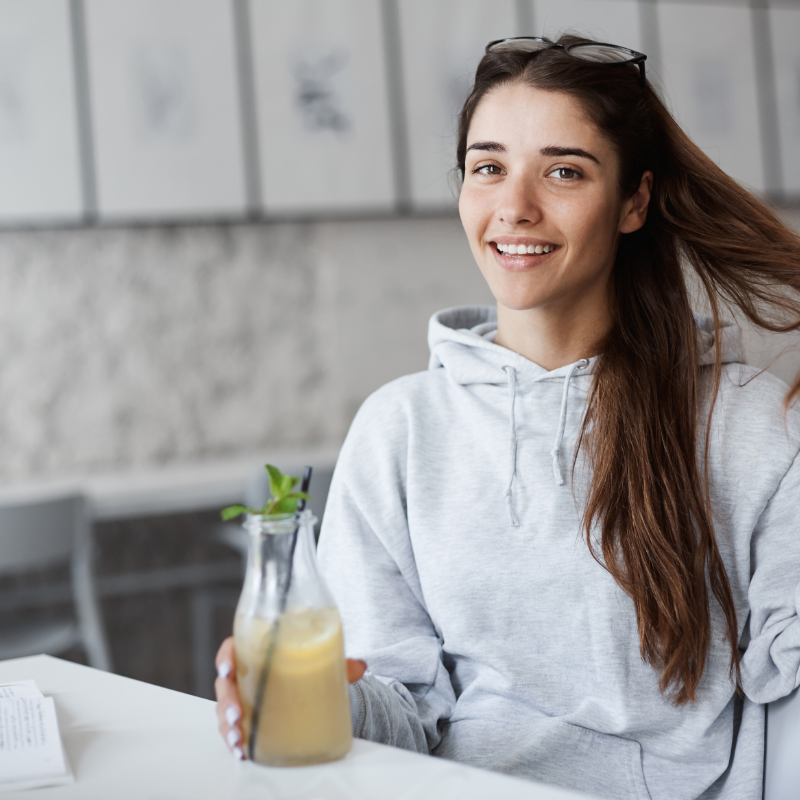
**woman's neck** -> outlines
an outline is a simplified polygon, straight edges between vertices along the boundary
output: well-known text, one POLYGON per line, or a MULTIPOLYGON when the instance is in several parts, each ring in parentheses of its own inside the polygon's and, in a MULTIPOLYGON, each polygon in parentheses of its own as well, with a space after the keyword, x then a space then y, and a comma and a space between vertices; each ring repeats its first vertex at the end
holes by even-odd
POLYGON ((522 310, 511 310, 498 303, 498 330, 495 343, 519 354, 549 371, 598 354, 602 343, 612 326, 611 315, 606 305, 594 304, 588 308, 556 308, 552 307, 522 310))

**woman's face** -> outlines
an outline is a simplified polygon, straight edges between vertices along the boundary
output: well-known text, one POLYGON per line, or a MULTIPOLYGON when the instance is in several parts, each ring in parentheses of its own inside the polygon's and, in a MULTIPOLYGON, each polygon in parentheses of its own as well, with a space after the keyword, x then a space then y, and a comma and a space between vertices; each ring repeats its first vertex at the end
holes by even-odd
POLYGON ((644 223, 644 215, 632 216, 633 200, 623 201, 618 190, 618 158, 611 145, 585 116, 578 101, 566 94, 535 89, 517 82, 497 87, 484 97, 474 114, 468 133, 465 176, 459 204, 460 214, 474 256, 498 303, 512 310, 565 307, 574 309, 608 302, 606 292, 620 233, 634 231, 644 223))

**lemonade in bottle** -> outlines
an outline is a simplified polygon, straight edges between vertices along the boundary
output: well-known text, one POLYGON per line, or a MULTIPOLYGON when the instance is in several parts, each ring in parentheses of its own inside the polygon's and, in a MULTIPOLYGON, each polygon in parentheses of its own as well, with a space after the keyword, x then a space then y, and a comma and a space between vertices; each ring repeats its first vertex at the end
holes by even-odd
MULTIPOLYGON (((350 749, 352 737, 341 624, 336 608, 314 609, 289 610, 280 618, 260 713, 253 757, 255 761, 275 765, 297 765, 326 762, 343 757, 350 749)), ((266 620, 236 614, 234 626, 238 685, 243 708, 243 727, 245 738, 249 744, 258 681, 265 655, 269 650, 272 627, 266 620)))
MULTIPOLYGON (((244 525, 249 534, 248 560, 244 584, 234 620, 234 641, 238 687, 243 709, 244 748, 251 760, 274 766, 295 766, 327 762, 344 757, 352 745, 352 732, 341 620, 332 598, 317 570, 314 535, 315 518, 307 509, 298 515, 249 513, 244 525)), ((275 493, 272 472, 269 479, 275 493)))

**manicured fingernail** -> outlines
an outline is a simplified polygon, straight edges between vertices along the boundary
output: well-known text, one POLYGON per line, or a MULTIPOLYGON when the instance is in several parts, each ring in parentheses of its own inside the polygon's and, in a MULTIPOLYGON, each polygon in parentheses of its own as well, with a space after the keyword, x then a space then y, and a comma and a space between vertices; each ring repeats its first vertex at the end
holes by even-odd
POLYGON ((228 743, 231 748, 234 748, 238 743, 240 739, 240 735, 238 730, 232 727, 228 732, 226 738, 228 743))
POLYGON ((240 717, 240 713, 238 708, 234 706, 229 706, 225 712, 225 718, 229 726, 234 726, 240 717))
POLYGON ((244 753, 241 747, 237 746, 233 748, 233 754, 234 758, 241 761, 245 759, 244 753))
POLYGON ((231 666, 227 661, 223 661, 218 665, 217 669, 217 673, 218 677, 224 680, 230 675, 231 671, 231 666))

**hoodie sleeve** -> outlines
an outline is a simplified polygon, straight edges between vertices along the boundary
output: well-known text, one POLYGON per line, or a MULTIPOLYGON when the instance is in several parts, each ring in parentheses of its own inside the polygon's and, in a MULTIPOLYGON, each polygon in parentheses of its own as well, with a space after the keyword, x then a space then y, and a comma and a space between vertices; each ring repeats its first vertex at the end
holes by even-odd
POLYGON ((743 690, 750 699, 758 703, 769 703, 790 693, 800 682, 800 554, 800 456, 796 456, 764 510, 751 539, 751 563, 752 575, 748 592, 750 611, 750 640, 741 662, 743 690))
POLYGON ((354 421, 339 458, 327 502, 318 553, 320 566, 342 616, 347 656, 362 659, 369 665, 367 675, 350 689, 351 705, 355 736, 428 754, 440 741, 440 723, 451 716, 456 697, 448 673, 442 661, 442 641, 426 609, 413 552, 406 509, 406 459, 409 421, 408 409, 393 396, 392 383, 367 400, 354 421))

